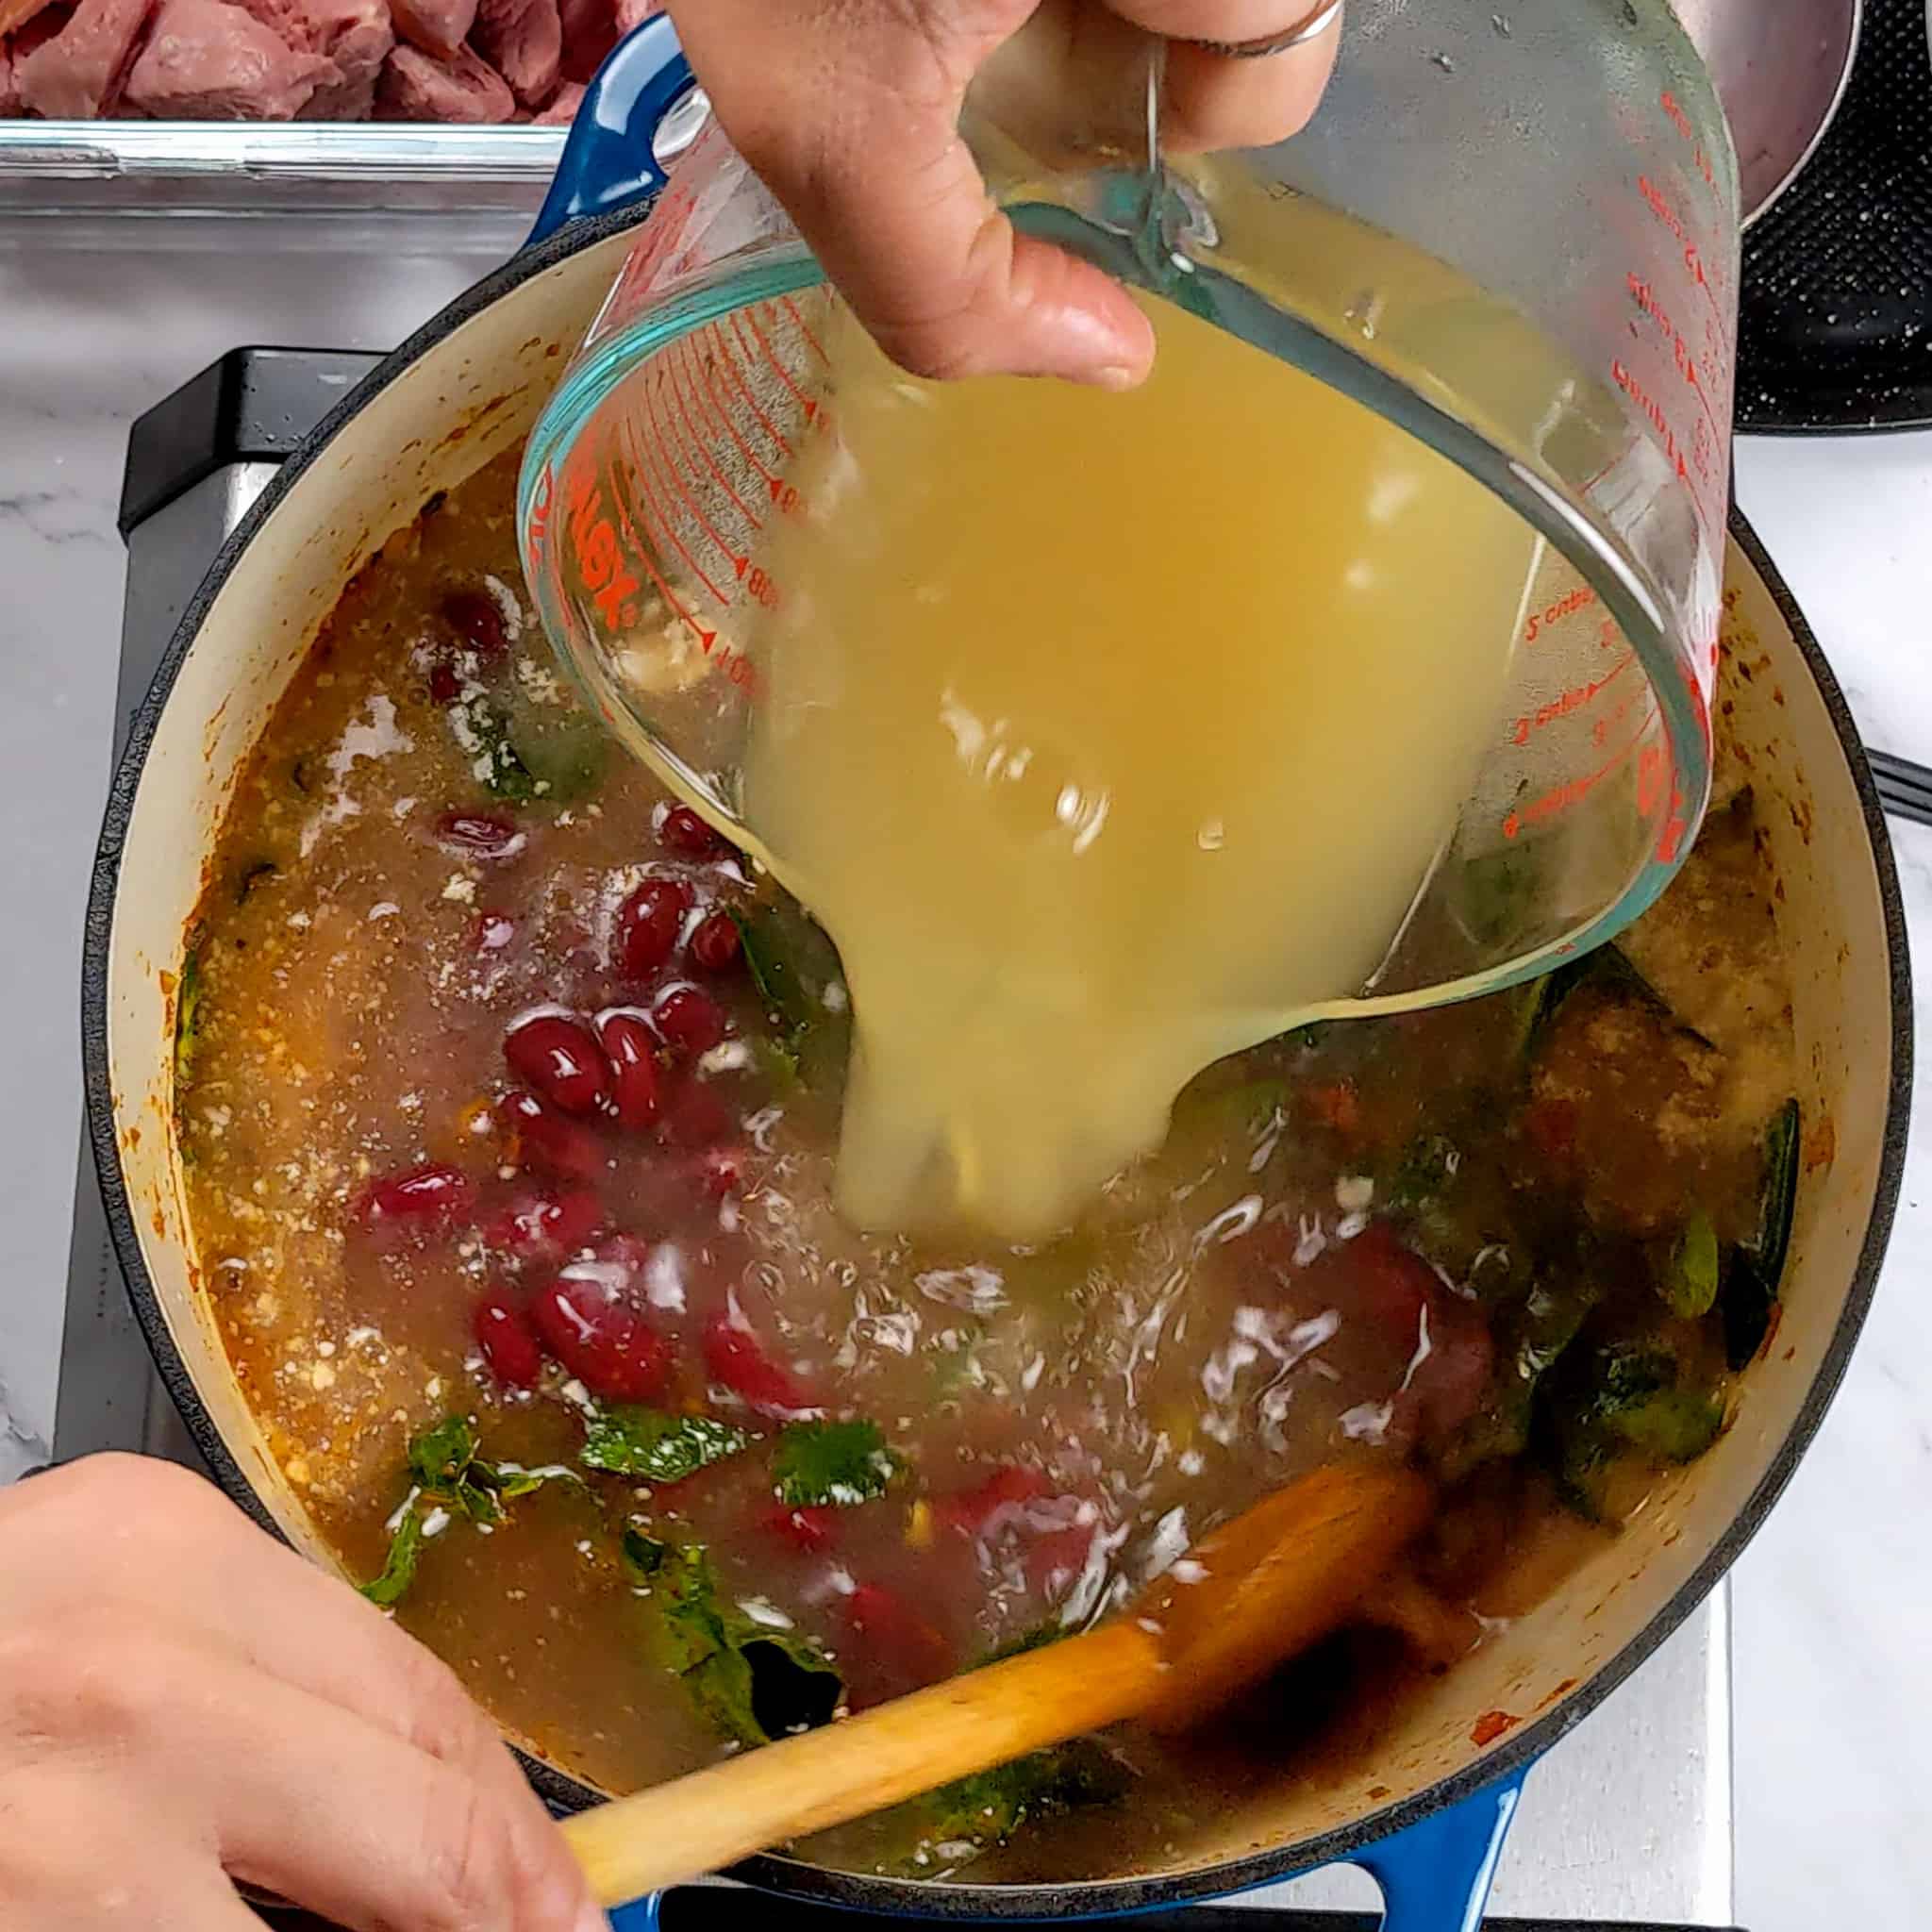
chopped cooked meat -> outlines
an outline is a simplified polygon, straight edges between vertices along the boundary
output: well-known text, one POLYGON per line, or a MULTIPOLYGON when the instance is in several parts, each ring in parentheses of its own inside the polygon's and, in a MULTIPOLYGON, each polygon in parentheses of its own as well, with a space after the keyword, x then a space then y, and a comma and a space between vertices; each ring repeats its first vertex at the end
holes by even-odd
POLYGON ((376 75, 322 85, 294 117, 306 122, 341 122, 362 121, 371 118, 377 84, 376 75))
POLYGON ((292 49, 248 12, 223 0, 162 0, 150 37, 127 78, 126 102, 156 119, 291 120, 321 85, 339 81, 339 72, 330 60, 292 49))
POLYGON ((616 0, 615 16, 618 29, 621 34, 628 34, 644 22, 663 10, 662 0, 616 0))
POLYGON ((238 0, 238 4, 295 50, 329 59, 341 73, 341 83, 325 82, 302 110, 303 119, 345 118, 329 110, 330 101, 361 97, 366 98, 394 41, 387 0, 238 0))
POLYGON ((477 0, 390 0, 394 30, 400 40, 443 59, 452 57, 469 37, 477 13, 477 0))
POLYGON ((20 111, 21 102, 15 80, 15 71, 9 42, 6 37, 0 35, 0 116, 13 115, 20 111))
POLYGON ((617 37, 614 0, 559 0, 563 42, 562 74, 567 81, 587 85, 615 43, 617 37))
POLYGON ((480 0, 473 37, 476 50, 508 83, 521 105, 530 108, 547 101, 557 90, 561 71, 562 27, 558 0, 480 0))
POLYGON ((19 61, 13 83, 19 99, 32 111, 49 119, 92 119, 116 102, 156 0, 81 0, 70 21, 55 37, 19 61))
POLYGON ((12 34, 31 20, 47 4, 47 0, 0 0, 0 38, 12 34))
POLYGON ((565 81, 554 98, 534 118, 535 124, 541 125, 568 125, 574 119, 586 92, 582 84, 565 81))
POLYGON ((378 118, 477 125, 508 123, 515 110, 514 97, 507 82, 470 49, 462 46, 449 61, 438 60, 412 46, 398 44, 387 59, 375 96, 378 118))

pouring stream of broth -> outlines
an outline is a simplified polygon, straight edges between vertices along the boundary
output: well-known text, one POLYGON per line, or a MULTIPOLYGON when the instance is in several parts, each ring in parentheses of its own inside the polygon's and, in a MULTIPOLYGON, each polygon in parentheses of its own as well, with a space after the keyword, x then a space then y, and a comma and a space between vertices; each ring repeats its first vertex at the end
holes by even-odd
POLYGON ((850 323, 830 341, 838 429, 801 459, 809 519, 772 535, 771 571, 789 592, 748 639, 765 685, 744 759, 744 817, 783 881, 839 942, 858 1021, 839 1171, 841 1208, 861 1227, 975 1226, 1010 1241, 1048 1239, 1121 1167, 1160 1142, 1174 1095, 1203 1067, 1359 990, 1384 956, 1469 794, 1500 704, 1537 543, 1512 512, 1447 460, 1350 398, 1168 302, 1144 297, 1159 341, 1152 379, 1128 395, 1009 377, 936 384, 906 378, 850 323))

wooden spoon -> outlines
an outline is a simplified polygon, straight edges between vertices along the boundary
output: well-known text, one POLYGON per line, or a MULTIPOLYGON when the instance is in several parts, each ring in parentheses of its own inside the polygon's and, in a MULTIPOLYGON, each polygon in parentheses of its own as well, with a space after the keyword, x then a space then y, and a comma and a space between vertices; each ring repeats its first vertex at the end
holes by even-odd
POLYGON ((1182 1729, 1270 1670, 1341 1626, 1424 1524, 1432 1501, 1429 1483, 1408 1469, 1356 1466, 1324 1469, 1272 1495, 1196 1545, 1189 1565, 1158 1580, 1116 1621, 580 1814, 562 1825, 600 1903, 613 1907, 731 1863, 756 1851, 868 1814, 955 1780, 1129 1717, 1182 1729))

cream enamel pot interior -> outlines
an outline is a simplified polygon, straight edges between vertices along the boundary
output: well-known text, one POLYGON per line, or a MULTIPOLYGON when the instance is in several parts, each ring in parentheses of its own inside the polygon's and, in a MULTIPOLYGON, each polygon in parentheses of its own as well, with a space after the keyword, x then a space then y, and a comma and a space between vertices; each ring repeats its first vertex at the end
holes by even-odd
MULTIPOLYGON (((1793 974, 1806 1133, 1801 1191, 1781 1321, 1732 1430, 1612 1547, 1539 1609, 1419 1698, 1373 1764, 1339 1782, 1263 1789, 1157 1859, 1103 1883, 986 1890, 844 1876, 783 1857, 754 1859, 741 1874, 771 1890, 882 1910, 961 1916, 1067 1916, 1189 1902, 1347 1856, 1528 1764, 1636 1666, 1718 1580, 1784 1485, 1837 1386, 1873 1291, 1899 1186, 1909 1078, 1909 1001, 1904 933, 1890 848, 1865 763, 1837 686, 1761 553, 1740 525, 1731 553, 1728 641, 1741 667, 1730 726, 1749 758, 1782 889, 1779 919, 1793 974), (1471 1741, 1479 1717, 1501 1710, 1521 1722, 1485 1748, 1471 1741)), ((345 583, 420 507, 523 437, 625 258, 631 215, 579 224, 474 289, 377 369, 285 467, 217 561, 174 640, 115 778, 93 877, 85 951, 84 1042, 91 1130, 118 1254, 158 1362, 196 1440, 235 1498, 319 1561, 327 1561, 296 1489, 266 1452, 204 1304, 171 1128, 173 1014, 185 938, 218 828, 249 750, 345 583)), ((538 1782, 558 1804, 583 1804, 593 1794, 539 1766, 538 1782)))

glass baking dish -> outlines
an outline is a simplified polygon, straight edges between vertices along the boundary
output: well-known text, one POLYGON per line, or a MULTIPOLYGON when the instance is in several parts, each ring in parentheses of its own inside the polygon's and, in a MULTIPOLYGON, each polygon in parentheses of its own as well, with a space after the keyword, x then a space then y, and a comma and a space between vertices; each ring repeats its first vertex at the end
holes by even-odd
MULTIPOLYGON (((129 121, 64 122, 0 119, 0 217, 58 215, 506 214, 535 218, 569 131, 559 126, 341 123, 275 124, 129 121)), ((667 165, 691 143, 708 114, 708 101, 695 90, 665 119, 656 144, 659 161, 667 165)))
POLYGON ((568 132, 562 127, 299 123, 286 124, 0 121, 0 216, 42 216, 77 213, 235 214, 537 211, 568 132))

